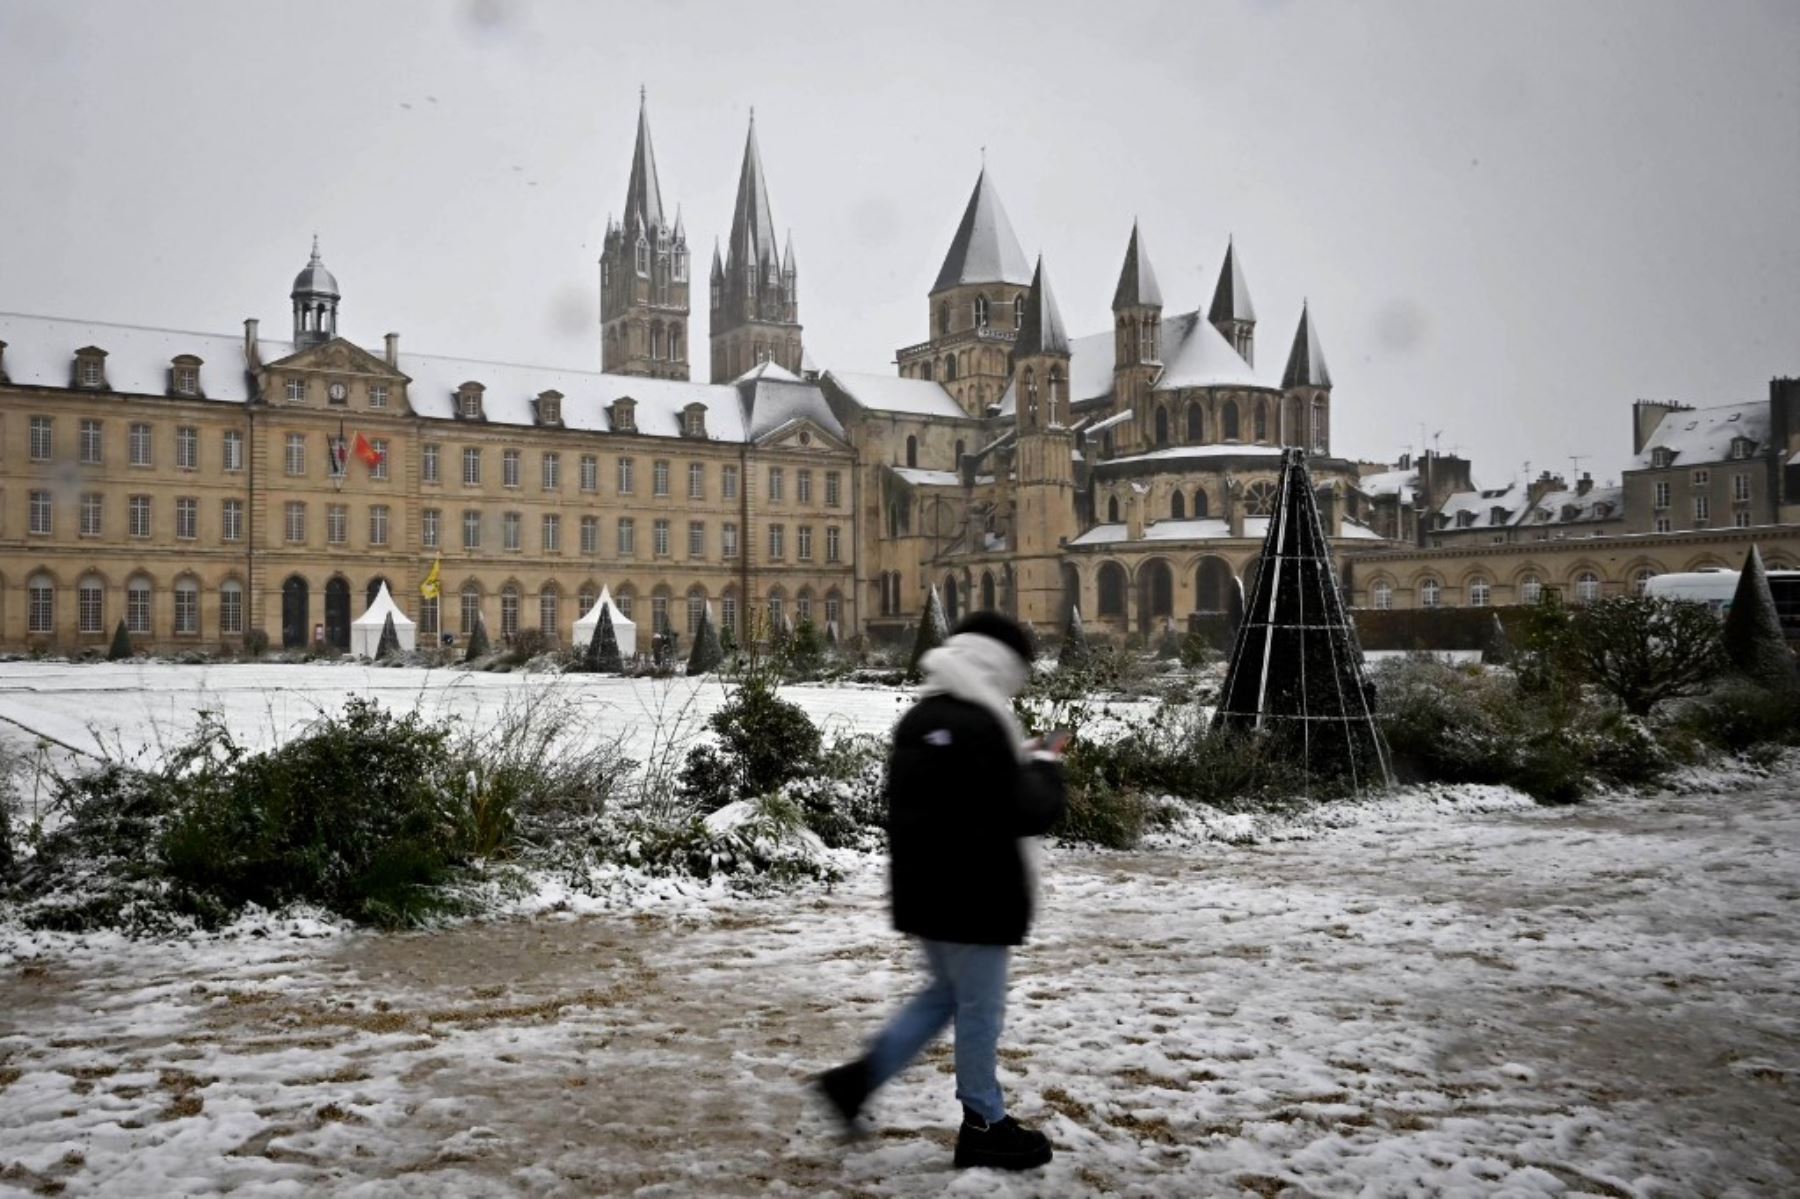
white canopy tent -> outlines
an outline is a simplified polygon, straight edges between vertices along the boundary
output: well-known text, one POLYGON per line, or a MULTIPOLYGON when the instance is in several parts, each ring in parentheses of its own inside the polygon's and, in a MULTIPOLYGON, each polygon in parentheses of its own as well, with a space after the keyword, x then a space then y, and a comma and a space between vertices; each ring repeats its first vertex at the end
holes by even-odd
POLYGON ((600 622, 602 610, 610 606, 612 624, 621 656, 628 658, 636 654, 637 625, 622 614, 610 596, 610 589, 604 586, 591 610, 577 619, 573 626, 573 648, 584 649, 590 644, 596 628, 600 622))
POLYGON ((415 622, 407 617, 393 600, 385 581, 363 615, 353 622, 351 628, 351 652, 359 656, 373 658, 377 655, 382 634, 388 616, 392 615, 400 647, 404 651, 413 651, 416 645, 417 626, 415 622))

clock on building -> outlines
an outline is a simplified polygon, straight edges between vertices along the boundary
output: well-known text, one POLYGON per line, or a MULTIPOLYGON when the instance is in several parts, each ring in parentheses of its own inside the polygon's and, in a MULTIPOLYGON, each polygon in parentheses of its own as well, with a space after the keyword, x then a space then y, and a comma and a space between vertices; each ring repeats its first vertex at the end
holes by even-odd
POLYGON ((328 396, 331 402, 338 403, 344 402, 347 396, 347 386, 341 382, 333 382, 328 389, 328 396))

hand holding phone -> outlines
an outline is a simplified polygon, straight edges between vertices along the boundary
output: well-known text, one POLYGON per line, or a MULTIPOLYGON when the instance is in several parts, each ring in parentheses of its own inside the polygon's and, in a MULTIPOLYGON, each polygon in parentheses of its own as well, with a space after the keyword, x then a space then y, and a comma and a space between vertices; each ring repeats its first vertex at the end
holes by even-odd
POLYGON ((1060 757, 1064 752, 1073 735, 1071 731, 1064 729, 1055 729, 1046 734, 1042 740, 1043 749, 1060 757))

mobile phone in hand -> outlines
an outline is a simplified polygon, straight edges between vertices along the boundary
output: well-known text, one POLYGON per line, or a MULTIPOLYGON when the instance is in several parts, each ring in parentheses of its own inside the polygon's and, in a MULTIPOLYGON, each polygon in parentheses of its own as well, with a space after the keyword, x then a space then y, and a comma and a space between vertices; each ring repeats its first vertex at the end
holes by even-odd
POLYGON ((1042 742, 1044 749, 1053 754, 1060 755, 1064 752, 1073 735, 1071 731, 1066 729, 1055 729, 1045 735, 1042 742))

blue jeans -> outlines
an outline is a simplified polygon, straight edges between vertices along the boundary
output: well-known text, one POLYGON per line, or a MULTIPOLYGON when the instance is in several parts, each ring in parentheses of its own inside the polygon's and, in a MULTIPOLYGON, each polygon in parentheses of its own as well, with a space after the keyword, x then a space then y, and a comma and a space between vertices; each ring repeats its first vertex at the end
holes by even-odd
POLYGON ((958 1099, 964 1106, 991 1123, 1005 1116, 1005 1103, 996 1072, 996 1052, 1004 1014, 1010 947, 920 940, 931 976, 928 985, 909 1000, 872 1042, 866 1057, 871 1091, 899 1073, 953 1020, 955 1025, 955 1067, 958 1099))

